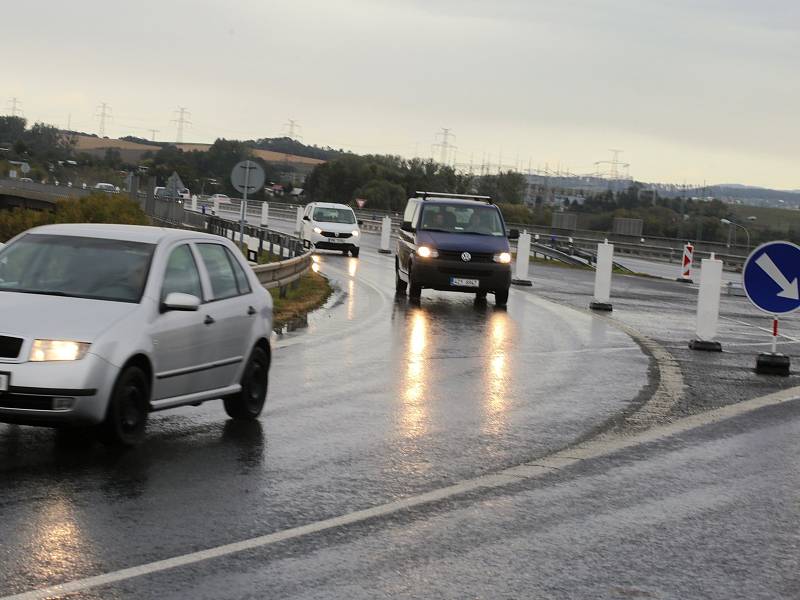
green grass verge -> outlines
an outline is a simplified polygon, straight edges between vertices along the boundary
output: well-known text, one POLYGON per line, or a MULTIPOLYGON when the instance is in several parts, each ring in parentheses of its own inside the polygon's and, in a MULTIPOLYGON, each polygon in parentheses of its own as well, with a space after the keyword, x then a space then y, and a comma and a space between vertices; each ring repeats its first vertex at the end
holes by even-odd
POLYGON ((285 298, 280 298, 278 289, 270 290, 274 303, 273 312, 273 327, 278 330, 292 321, 305 316, 310 312, 323 305, 333 291, 328 279, 317 273, 310 271, 300 278, 298 287, 294 289, 290 285, 285 298))

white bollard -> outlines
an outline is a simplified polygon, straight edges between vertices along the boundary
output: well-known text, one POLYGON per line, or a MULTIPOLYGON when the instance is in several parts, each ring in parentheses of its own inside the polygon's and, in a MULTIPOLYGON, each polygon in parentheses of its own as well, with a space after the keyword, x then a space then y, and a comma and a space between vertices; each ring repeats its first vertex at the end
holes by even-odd
POLYGON ((303 207, 297 207, 295 229, 295 233, 301 233, 302 227, 303 207))
POLYGON ((512 284, 523 286, 531 286, 532 282, 528 278, 530 255, 530 250, 531 236, 527 231, 523 231, 519 237, 517 245, 517 255, 515 267, 515 275, 512 279, 512 284))
POLYGON ((594 298, 590 305, 591 310, 611 311, 613 307, 610 301, 611 282, 613 265, 613 256, 614 246, 606 240, 601 244, 598 244, 595 277, 594 298))
POLYGON ((390 254, 390 243, 392 223, 390 216, 384 216, 382 220, 381 233, 381 242, 379 252, 385 254, 390 254))
POLYGON ((262 203, 260 223, 261 227, 268 227, 269 209, 269 205, 266 201, 262 203))
POLYGON ((216 197, 213 202, 213 214, 217 216, 219 216, 220 210, 220 200, 216 197))
POLYGON ((694 247, 691 243, 687 243, 684 247, 681 270, 681 276, 675 280, 686 283, 693 283, 691 275, 693 260, 694 247))
POLYGON ((192 195, 191 198, 191 209, 193 212, 197 212, 197 207, 198 199, 196 195, 192 195))
POLYGON ((717 330, 722 280, 723 262, 714 258, 713 252, 710 259, 703 259, 701 263, 700 286, 698 297, 696 324, 696 338, 689 343, 689 347, 696 350, 713 351, 722 351, 720 342, 714 340, 717 334, 717 330))

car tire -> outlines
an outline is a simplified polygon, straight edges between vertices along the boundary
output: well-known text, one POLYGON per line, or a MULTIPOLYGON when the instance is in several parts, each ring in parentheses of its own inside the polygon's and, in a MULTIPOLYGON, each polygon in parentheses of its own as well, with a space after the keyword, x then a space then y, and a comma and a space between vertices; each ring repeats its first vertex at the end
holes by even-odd
POLYGON ((105 419, 99 427, 100 440, 107 444, 117 446, 134 446, 139 444, 144 440, 149 411, 149 399, 150 389, 148 377, 142 369, 136 366, 128 366, 120 374, 114 386, 108 405, 105 419))
POLYGON ((352 249, 351 252, 352 257, 357 258, 359 257, 360 250, 361 249, 357 247, 352 249))
POLYGON ((487 296, 487 292, 483 291, 479 292, 477 292, 475 296, 475 302, 478 303, 482 303, 486 302, 487 296))
POLYGON ((509 294, 509 287, 504 289, 495 291, 495 305, 498 307, 504 307, 507 305, 509 294))
POLYGON ((399 266, 397 260, 395 262, 395 291, 397 295, 405 295, 408 286, 407 282, 401 279, 399 273, 399 266))
POLYGON ((252 352, 244 371, 241 382, 241 391, 234 395, 224 398, 224 407, 226 412, 231 418, 239 420, 254 420, 261 414, 266 398, 268 387, 268 373, 270 362, 268 354, 261 347, 255 347, 252 352))
POLYGON ((409 270, 409 277, 408 288, 409 298, 411 302, 418 303, 421 301, 421 293, 422 287, 415 280, 413 276, 413 266, 409 270))

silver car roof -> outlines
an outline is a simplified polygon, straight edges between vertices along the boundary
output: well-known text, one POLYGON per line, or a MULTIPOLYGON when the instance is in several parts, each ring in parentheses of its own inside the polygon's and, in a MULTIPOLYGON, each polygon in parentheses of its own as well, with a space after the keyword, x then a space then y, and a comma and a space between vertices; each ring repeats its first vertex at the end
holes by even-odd
POLYGON ((156 244, 173 240, 190 238, 195 239, 206 239, 220 241, 220 237, 215 235, 178 229, 174 229, 148 226, 111 224, 56 224, 41 226, 28 231, 32 234, 42 234, 97 238, 156 244))

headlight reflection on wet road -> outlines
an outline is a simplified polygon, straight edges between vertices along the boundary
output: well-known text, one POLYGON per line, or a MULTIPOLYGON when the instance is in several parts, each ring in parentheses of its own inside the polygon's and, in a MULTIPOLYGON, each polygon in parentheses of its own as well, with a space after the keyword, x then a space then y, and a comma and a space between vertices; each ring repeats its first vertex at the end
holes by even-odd
POLYGON ((48 505, 43 513, 31 522, 31 543, 30 565, 33 569, 33 577, 45 581, 50 581, 54 578, 59 579, 69 576, 80 566, 86 562, 93 560, 88 550, 86 541, 83 537, 70 505, 65 499, 59 499, 48 505))
POLYGON ((508 314, 504 312, 494 312, 489 318, 485 349, 487 366, 484 377, 485 393, 485 420, 483 428, 486 433, 497 434, 501 432, 507 420, 508 404, 508 383, 510 376, 509 359, 508 355, 510 320, 508 314))
POLYGON ((408 358, 402 394, 401 426, 404 434, 408 437, 417 437, 426 431, 428 418, 425 395, 427 379, 426 367, 428 339, 428 320, 426 314, 421 310, 415 310, 412 315, 408 343, 408 358))

